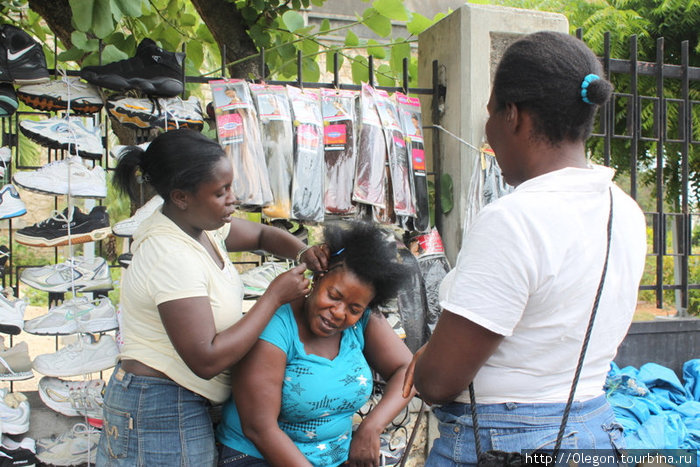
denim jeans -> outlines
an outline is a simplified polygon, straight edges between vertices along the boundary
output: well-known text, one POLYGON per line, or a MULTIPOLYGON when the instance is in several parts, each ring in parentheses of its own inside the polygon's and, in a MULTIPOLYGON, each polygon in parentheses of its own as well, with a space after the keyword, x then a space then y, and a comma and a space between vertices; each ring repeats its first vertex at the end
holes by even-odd
POLYGON ((117 366, 105 391, 103 408, 104 414, 104 424, 98 447, 96 466, 125 467, 156 467, 215 466, 217 456, 212 422, 208 411, 209 403, 207 399, 188 390, 168 379, 140 376, 125 372, 117 366))
POLYGON ((222 444, 219 446, 219 456, 218 467, 268 467, 269 465, 265 460, 252 456, 248 455, 222 444))
MULTIPOLYGON (((482 451, 497 450, 509 452, 527 450, 553 450, 565 407, 565 403, 502 403, 498 404, 476 404, 479 427, 479 436, 482 451)), ((561 446, 563 450, 597 449, 613 453, 624 449, 623 428, 617 423, 604 395, 584 402, 573 402, 561 446)), ((435 407, 433 411, 438 420, 439 437, 435 440, 426 462, 426 467, 439 467, 476 465, 477 458, 470 404, 452 403, 439 407, 435 407)))

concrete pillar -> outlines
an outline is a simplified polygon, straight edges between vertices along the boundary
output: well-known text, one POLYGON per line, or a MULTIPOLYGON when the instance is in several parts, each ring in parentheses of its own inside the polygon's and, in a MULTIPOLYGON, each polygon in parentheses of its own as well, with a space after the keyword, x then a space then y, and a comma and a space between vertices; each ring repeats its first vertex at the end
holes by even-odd
MULTIPOLYGON (((490 86, 495 68, 505 48, 519 36, 542 30, 568 32, 568 19, 560 14, 485 5, 465 4, 421 34, 419 38, 418 53, 419 87, 433 87, 433 61, 438 60, 440 81, 446 88, 444 107, 437 123, 475 147, 480 147, 485 140, 484 127, 487 117, 486 107, 490 93, 490 86)), ((477 152, 444 133, 433 130, 424 132, 428 161, 432 161, 433 137, 439 138, 441 172, 452 176, 454 187, 454 206, 451 212, 443 217, 441 233, 449 262, 454 265, 461 243, 465 212, 468 206, 468 191, 477 152)), ((432 96, 421 96, 424 126, 431 123, 432 96)))

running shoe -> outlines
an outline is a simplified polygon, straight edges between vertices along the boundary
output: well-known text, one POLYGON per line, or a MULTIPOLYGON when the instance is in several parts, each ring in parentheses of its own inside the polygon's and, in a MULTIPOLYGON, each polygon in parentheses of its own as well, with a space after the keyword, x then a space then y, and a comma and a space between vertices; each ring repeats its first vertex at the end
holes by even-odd
POLYGON ((118 256, 117 261, 120 266, 124 268, 128 268, 130 265, 133 259, 133 254, 131 253, 123 253, 118 256))
POLYGON ((88 214, 84 214, 78 207, 67 208, 62 212, 54 211, 52 216, 35 224, 18 230, 15 235, 17 242, 27 245, 42 247, 53 247, 70 244, 78 244, 101 240, 111 235, 111 230, 109 216, 106 211, 106 206, 95 206, 88 214))
POLYGON ((79 297, 64 301, 61 305, 53 306, 46 314, 24 322, 24 331, 37 335, 68 335, 78 333, 99 333, 117 329, 118 325, 115 309, 109 298, 103 298, 91 300, 86 297, 79 297))
POLYGON ((80 118, 71 118, 53 117, 51 118, 37 121, 31 120, 22 120, 19 124, 20 129, 25 136, 47 148, 67 150, 72 155, 77 155, 89 159, 101 159, 104 149, 101 141, 100 126, 85 127, 80 118))
POLYGON ((20 392, 10 392, 5 388, 0 388, 0 425, 4 434, 21 434, 27 432, 29 428, 30 406, 25 395, 20 392))
POLYGON ((158 209, 162 206, 163 200, 161 196, 156 195, 138 209, 136 211, 132 217, 116 223, 112 228, 114 235, 121 237, 131 237, 143 221, 149 217, 158 209))
POLYGON ((184 53, 166 51, 157 46, 153 40, 146 38, 138 46, 134 57, 100 66, 86 66, 81 71, 81 77, 87 81, 97 86, 119 91, 130 89, 137 89, 147 94, 172 97, 182 93, 184 89, 183 72, 184 53))
POLYGON ((2 441, 0 444, 0 466, 12 467, 17 466, 31 467, 35 465, 37 461, 35 456, 36 450, 36 444, 34 439, 27 437, 22 438, 21 441, 16 441, 7 436, 2 436, 2 441))
POLYGON ((12 298, 7 297, 4 293, 0 293, 0 332, 13 335, 19 334, 23 328, 23 321, 26 305, 24 301, 20 299, 12 298))
POLYGON ((19 104, 17 98, 15 90, 12 84, 8 83, 0 83, 0 117, 5 117, 13 115, 17 109, 19 104))
POLYGON ((125 97, 107 100, 107 107, 111 115, 124 125, 137 129, 160 128, 167 130, 182 128, 188 128, 201 131, 204 124, 200 101, 193 96, 184 101, 180 97, 152 99, 125 97))
POLYGON ((35 171, 28 171, 14 172, 13 181, 21 187, 36 192, 54 195, 64 195, 69 194, 75 197, 90 198, 105 198, 107 194, 105 175, 104 169, 100 166, 89 169, 85 166, 81 158, 77 156, 55 161, 45 165, 35 171))
POLYGON ((11 184, 5 184, 0 190, 0 219, 6 219, 20 216, 26 214, 26 207, 24 203, 20 198, 17 189, 11 184))
POLYGON ((49 76, 45 56, 41 45, 22 29, 9 24, 1 24, 0 29, 0 45, 3 55, 0 59, 4 61, 4 66, 0 66, 3 73, 0 74, 0 81, 7 82, 13 82, 17 85, 48 82, 49 76))
POLYGON ((56 466, 71 466, 88 464, 93 465, 96 461, 97 447, 101 431, 83 423, 76 423, 70 431, 66 431, 55 439, 38 440, 36 443, 37 447, 37 452, 36 457, 41 463, 56 466))
POLYGON ((28 351, 28 347, 27 342, 23 341, 10 348, 4 347, 4 338, 0 336, 0 381, 18 381, 33 378, 32 363, 28 351))
POLYGON ((103 106, 103 102, 98 90, 93 85, 83 82, 78 78, 66 76, 60 79, 53 80, 43 84, 27 85, 19 87, 16 92, 18 98, 32 108, 44 111, 60 111, 69 110, 77 114, 90 114, 98 112, 103 106))
POLYGON ((145 151, 150 144, 150 142, 146 142, 136 145, 116 145, 110 149, 110 153, 111 157, 118 161, 119 161, 126 152, 132 148, 138 147, 145 151))
POLYGON ((113 286, 106 260, 101 257, 87 258, 80 255, 67 260, 63 263, 44 266, 27 268, 22 271, 19 277, 20 281, 39 290, 50 292, 64 293, 69 291, 84 292, 111 290, 113 286))
POLYGON ((34 370, 46 376, 59 377, 70 377, 83 375, 108 369, 116 365, 119 352, 114 338, 109 335, 104 335, 95 343, 91 334, 81 335, 77 342, 64 347, 54 353, 38 355, 33 362, 34 370))
POLYGON ((6 163, 6 164, 11 162, 12 156, 12 152, 10 147, 8 146, 4 146, 0 147, 0 162, 6 163))
POLYGON ((105 381, 98 379, 94 379, 87 381, 69 381, 47 376, 40 379, 38 386, 38 392, 41 399, 48 407, 57 412, 67 416, 85 416, 99 419, 103 418, 102 410, 105 381))

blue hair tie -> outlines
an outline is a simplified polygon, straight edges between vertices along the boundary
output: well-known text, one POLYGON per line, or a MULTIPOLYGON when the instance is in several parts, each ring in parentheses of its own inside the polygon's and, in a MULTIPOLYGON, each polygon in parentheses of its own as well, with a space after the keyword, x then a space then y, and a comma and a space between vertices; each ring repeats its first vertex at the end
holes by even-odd
POLYGON ((581 84, 581 97, 584 102, 588 104, 593 104, 588 98, 588 88, 591 82, 601 79, 597 74, 587 74, 584 78, 581 84))
POLYGON ((331 254, 331 256, 337 256, 344 252, 345 248, 340 248, 339 250, 334 253, 331 254))

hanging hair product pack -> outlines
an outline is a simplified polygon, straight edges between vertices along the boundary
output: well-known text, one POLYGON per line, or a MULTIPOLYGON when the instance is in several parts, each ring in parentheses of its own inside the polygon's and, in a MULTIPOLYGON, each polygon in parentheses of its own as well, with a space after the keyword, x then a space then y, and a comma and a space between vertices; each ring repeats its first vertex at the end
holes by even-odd
POLYGON ((359 149, 357 157, 353 195, 353 200, 357 202, 367 204, 381 208, 386 208, 385 192, 386 174, 385 168, 386 154, 386 143, 383 136, 381 122, 377 113, 374 96, 374 90, 369 84, 363 84, 360 98, 361 118, 361 128, 358 143, 359 149))

